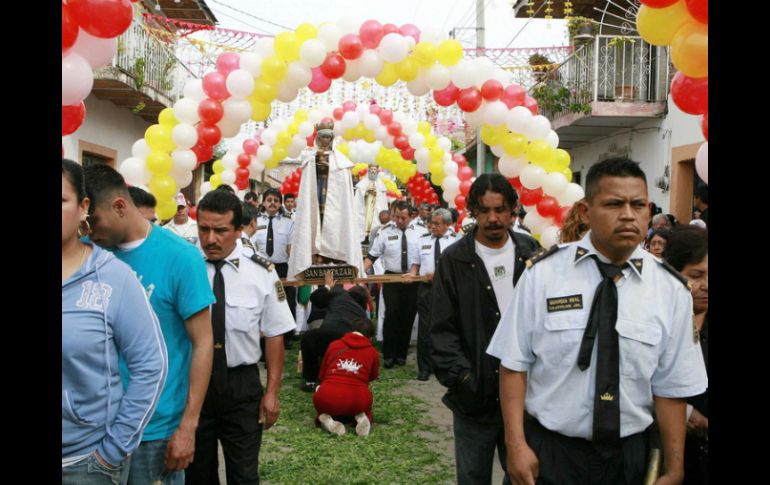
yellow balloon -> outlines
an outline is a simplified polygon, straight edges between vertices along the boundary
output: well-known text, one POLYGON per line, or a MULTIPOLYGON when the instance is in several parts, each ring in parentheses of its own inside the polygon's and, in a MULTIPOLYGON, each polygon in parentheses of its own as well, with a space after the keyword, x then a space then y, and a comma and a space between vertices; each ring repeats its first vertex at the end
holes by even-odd
POLYGON ((309 114, 307 110, 301 109, 295 113, 294 118, 298 123, 301 123, 309 119, 309 114))
POLYGON ((364 140, 370 143, 372 143, 376 141, 376 138, 375 134, 371 130, 367 130, 366 134, 364 136, 364 140))
POLYGON ((223 172, 225 168, 221 159, 217 159, 212 165, 212 169, 215 174, 219 174, 223 172))
POLYGON ((280 160, 276 159, 274 155, 273 157, 266 161, 265 165, 267 169, 273 169, 278 167, 280 163, 280 160))
POLYGON ((180 122, 176 117, 174 113, 173 108, 165 108, 160 112, 159 117, 159 124, 167 127, 172 128, 180 122))
POLYGON ((271 112, 271 105, 269 102, 265 102, 258 100, 253 97, 248 98, 252 108, 252 113, 251 118, 255 121, 264 121, 270 116, 271 112))
POLYGON ((342 136, 344 137, 342 138, 349 141, 352 140, 354 137, 354 129, 352 128, 348 128, 350 129, 345 129, 342 136))
POLYGON ((297 120, 291 122, 288 126, 288 133, 292 136, 298 133, 299 123, 297 120))
POLYGON ((284 160, 287 156, 288 155, 287 150, 284 146, 277 145, 273 147, 273 157, 276 161, 280 162, 284 160))
POLYGON ((424 135, 425 141, 425 147, 430 148, 428 149, 435 147, 433 146, 438 146, 437 142, 438 142, 437 138, 431 133, 430 132, 424 135))
POLYGON ((147 169, 154 174, 164 174, 169 172, 173 165, 173 161, 167 152, 154 150, 147 156, 146 163, 147 169))
POLYGON ((570 154, 566 150, 558 148, 554 150, 551 159, 558 169, 560 171, 565 168, 569 167, 571 160, 570 154))
POLYGON ((423 41, 416 44, 412 53, 415 59, 420 66, 427 67, 433 65, 436 60, 438 50, 433 42, 423 41))
POLYGON ((176 146, 173 142, 171 134, 171 128, 159 124, 155 124, 146 129, 145 136, 145 140, 151 149, 159 151, 170 152, 174 150, 176 146))
POLYGON ((276 84, 269 82, 262 78, 260 78, 254 82, 254 89, 252 95, 257 100, 268 103, 272 101, 277 97, 278 93, 278 88, 276 84))
POLYGON ((349 145, 346 143, 342 144, 337 145, 337 149, 344 154, 349 157, 349 145))
POLYGON ((443 173, 443 162, 442 162, 438 160, 432 160, 429 164, 428 168, 430 173, 433 174, 437 175, 441 173, 443 173))
POLYGON ((438 48, 437 54, 437 58, 440 63, 446 66, 451 66, 457 64, 462 59, 464 52, 461 44, 457 40, 452 39, 442 41, 438 48))
POLYGON ((287 73, 287 63, 276 56, 269 56, 262 61, 261 67, 262 77, 266 80, 275 83, 277 83, 284 79, 287 73))
POLYGON ((292 137, 291 134, 287 131, 282 131, 277 134, 275 146, 286 146, 290 144, 292 140, 291 141, 292 137))
POLYGON ((502 131, 500 128, 485 123, 481 129, 481 133, 482 141, 488 145, 492 146, 497 145, 502 143, 506 132, 502 131))
POLYGON ((431 130, 432 128, 431 124, 426 121, 419 121, 417 127, 417 131, 425 136, 427 141, 427 135, 431 134, 431 130))
POLYGON ((508 133, 503 138, 503 148, 506 154, 514 157, 518 157, 522 155, 526 152, 528 141, 527 137, 521 134, 515 133, 508 133))
POLYGON ((431 174, 431 183, 435 185, 440 186, 442 185, 445 179, 445 175, 437 175, 431 174))
POLYGON ((359 121, 359 123, 354 129, 354 134, 355 138, 359 138, 360 139, 364 138, 365 134, 366 134, 366 130, 365 126, 361 123, 359 121))
POLYGON ((436 160, 440 161, 443 160, 444 153, 445 153, 443 149, 436 145, 433 146, 433 147, 429 149, 430 157, 431 155, 431 161, 436 160))
POLYGON ((527 149, 527 156, 528 160, 537 165, 541 165, 548 162, 552 155, 553 148, 544 140, 535 140, 530 143, 527 149))
POLYGON ((419 65, 413 56, 408 56, 401 61, 395 64, 396 72, 399 78, 407 82, 412 81, 418 77, 419 73, 419 65))
POLYGON ((692 78, 702 78, 708 76, 708 26, 697 22, 685 24, 675 35, 671 47, 671 56, 674 66, 685 75, 692 78))
POLYGON ((379 75, 375 77, 376 82, 381 85, 386 87, 390 86, 394 84, 398 81, 398 76, 395 65, 390 63, 385 62, 382 70, 379 75))
POLYGON ((685 0, 679 0, 678 2, 668 7, 662 8, 652 8, 646 5, 642 5, 639 10, 637 16, 637 28, 642 38, 651 44, 661 46, 670 45, 676 32, 687 22, 693 22, 687 11, 685 0))
POLYGON ((221 176, 219 174, 215 174, 210 177, 209 181, 212 188, 213 189, 215 189, 222 184, 221 176))
POLYGON ((298 41, 302 43, 306 40, 317 37, 317 28, 311 23, 304 23, 295 28, 295 35, 298 41))
POLYGON ((289 62, 299 59, 300 44, 293 32, 284 31, 276 35, 274 41, 274 49, 277 55, 282 59, 289 62))
POLYGON ((148 187, 153 195, 159 200, 172 198, 177 193, 177 185, 174 179, 169 174, 154 174, 149 182, 148 187))
POLYGON ((560 172, 566 177, 568 183, 572 182, 573 176, 571 169, 567 168, 566 168, 560 172))
POLYGON ((159 200, 156 206, 155 211, 156 215, 160 220, 171 219, 176 214, 177 210, 177 206, 176 202, 173 198, 169 198, 164 200, 159 200))

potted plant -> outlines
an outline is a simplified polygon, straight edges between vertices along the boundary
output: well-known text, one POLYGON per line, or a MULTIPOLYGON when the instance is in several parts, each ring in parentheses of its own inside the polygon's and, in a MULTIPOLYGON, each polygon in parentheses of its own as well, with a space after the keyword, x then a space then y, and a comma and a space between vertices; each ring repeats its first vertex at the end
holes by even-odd
POLYGON ((547 78, 549 73, 554 70, 552 64, 554 63, 546 56, 536 52, 529 57, 528 61, 533 70, 533 76, 537 82, 541 82, 547 78))
POLYGON ((568 20, 567 24, 570 40, 573 44, 577 44, 594 37, 598 32, 598 24, 593 19, 579 16, 573 16, 568 20))

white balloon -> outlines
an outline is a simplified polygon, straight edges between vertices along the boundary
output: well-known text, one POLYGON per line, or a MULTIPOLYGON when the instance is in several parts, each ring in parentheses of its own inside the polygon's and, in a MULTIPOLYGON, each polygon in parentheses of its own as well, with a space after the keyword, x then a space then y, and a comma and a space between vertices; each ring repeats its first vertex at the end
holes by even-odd
POLYGON ((221 133, 222 138, 230 138, 237 135, 240 131, 241 127, 241 123, 233 122, 224 118, 216 124, 219 128, 221 133))
POLYGON ((342 118, 341 123, 343 129, 350 129, 355 127, 360 122, 358 115, 355 111, 349 111, 345 112, 342 118))
POLYGON ((319 109, 314 108, 310 110, 309 114, 308 119, 309 122, 314 125, 318 123, 323 119, 324 115, 319 109))
POLYGON ((522 168, 520 175, 519 174, 520 180, 523 186, 531 190, 541 187, 545 176, 545 172, 543 168, 534 164, 530 164, 522 168))
POLYGON ((351 142, 349 145, 349 157, 352 161, 356 162, 360 161, 363 157, 359 144, 355 142, 351 142))
POLYGON ((512 82, 512 78, 510 73, 500 68, 495 67, 492 77, 500 82, 504 86, 509 86, 512 82))
POLYGON ((452 146, 451 140, 448 138, 443 136, 438 138, 437 142, 439 147, 443 149, 445 152, 449 152, 451 150, 452 146))
POLYGON ((181 98, 173 106, 174 115, 180 122, 195 125, 200 119, 198 112, 198 106, 200 102, 192 98, 181 98))
POLYGON ((254 52, 247 51, 241 53, 239 63, 240 69, 244 70, 250 73, 253 78, 257 78, 261 76, 261 65, 263 61, 263 57, 258 54, 254 52))
POLYGON ((474 70, 477 74, 477 84, 481 84, 494 76, 495 70, 497 66, 491 59, 481 56, 483 57, 478 57, 473 61, 474 65, 474 70))
POLYGON ((408 136, 409 135, 416 132, 418 127, 418 121, 410 118, 406 118, 402 123, 401 121, 402 127, 402 132, 408 136))
POLYGON ((435 26, 429 26, 421 30, 420 41, 425 41, 434 43, 438 47, 442 41, 446 39, 446 35, 443 30, 435 26))
POLYGON ((454 85, 461 89, 465 89, 474 85, 477 77, 475 69, 476 67, 474 62, 463 59, 458 63, 448 68, 449 70, 451 79, 454 85))
POLYGON ((563 191, 559 193, 556 197, 558 201, 561 206, 568 206, 573 204, 583 198, 585 194, 583 189, 580 185, 573 183, 569 183, 563 191))
POLYGON ((425 137, 421 133, 417 132, 409 135, 408 139, 410 144, 412 148, 418 149, 424 147, 425 143, 425 137))
POLYGON ((463 116, 465 120, 472 128, 476 129, 481 127, 484 121, 484 110, 478 109, 472 112, 465 112, 463 116))
POLYGON ((496 156, 499 158, 504 156, 506 153, 504 149, 503 145, 494 145, 489 147, 491 152, 496 156))
POLYGON ((366 116, 370 114, 370 112, 367 105, 362 104, 360 104, 356 107, 355 111, 360 121, 364 121, 366 117, 366 116))
POLYGON ((414 96, 420 97, 425 95, 430 91, 430 87, 426 83, 424 75, 420 75, 412 81, 407 82, 407 88, 410 93, 414 96))
POLYGON ((131 150, 133 157, 137 158, 144 159, 150 154, 151 148, 147 144, 143 137, 134 143, 131 150))
POLYGON ((225 82, 227 89, 233 98, 237 98, 244 99, 250 95, 254 89, 254 79, 251 73, 242 69, 235 69, 228 74, 225 82))
POLYGON ((227 142, 228 151, 233 152, 237 156, 242 153, 244 153, 243 146, 243 140, 238 140, 234 139, 227 142))
MULTIPOLYGON (((418 164, 420 163, 424 163, 426 167, 431 162, 430 152, 428 148, 422 147, 415 150, 414 157, 418 164)), ((428 170, 422 171, 424 172, 428 170)))
POLYGON ((272 125, 272 128, 278 133, 282 131, 285 131, 288 127, 289 123, 290 122, 285 119, 281 118, 282 119, 275 120, 272 125))
POLYGON ((450 81, 450 74, 448 68, 440 64, 436 64, 425 71, 425 81, 428 87, 434 90, 442 90, 446 88, 450 81))
POLYGON ((277 140, 277 136, 278 132, 275 128, 271 127, 264 130, 261 135, 261 140, 267 145, 271 146, 275 144, 277 140))
POLYGON ((380 119, 378 116, 371 113, 367 113, 363 118, 364 124, 365 127, 371 130, 376 130, 377 128, 382 126, 380 119))
POLYGON ((171 173, 172 178, 176 181, 178 189, 182 189, 190 185, 193 179, 193 173, 190 171, 179 172, 173 171, 171 173))
MULTIPOLYGON (((262 163, 272 158, 273 153, 272 148, 269 144, 265 144, 260 146, 259 145, 256 156, 256 160, 262 163)), ((263 134, 263 141, 264 139, 264 132, 263 134)))
POLYGON ((344 129, 341 123, 338 123, 334 125, 333 129, 333 133, 335 137, 339 137, 343 135, 344 129))
POLYGON ((448 191, 456 194, 459 191, 460 181, 458 177, 454 175, 447 174, 442 185, 442 186, 445 191, 448 191))
POLYGON ((186 149, 178 149, 171 152, 171 157, 174 163, 173 169, 179 171, 191 171, 196 168, 197 160, 197 156, 192 150, 186 149))
POLYGON ((384 141, 389 138, 389 135, 386 128, 387 127, 380 125, 375 128, 375 136, 377 140, 384 141))
POLYGON ((708 143, 706 140, 699 148, 696 154, 695 162, 696 170, 699 177, 708 185, 708 143))
POLYGON ((342 35, 343 35, 341 29, 334 24, 330 23, 325 23, 318 28, 317 34, 317 38, 323 45, 325 49, 329 52, 338 50, 339 41, 342 35))
POLYGON ((224 115, 222 120, 230 124, 237 124, 240 130, 240 125, 246 122, 250 119, 252 112, 252 107, 250 102, 244 99, 230 98, 222 102, 224 115))
POLYGON ((178 123, 172 130, 172 139, 177 148, 184 150, 192 147, 197 143, 198 135, 196 128, 190 124, 184 123, 178 123))
POLYGON ((456 162, 455 162, 450 159, 450 161, 444 161, 444 171, 447 176, 456 176, 459 169, 459 168, 456 162))
POLYGON ((456 194, 445 190, 442 195, 443 201, 447 202, 450 207, 454 207, 454 199, 456 196, 456 194))
POLYGON ((386 137, 383 141, 383 145, 385 148, 390 149, 394 148, 392 137, 386 137))
POLYGON ((309 121, 304 121, 299 125, 298 129, 298 133, 304 137, 306 138, 311 135, 313 134, 314 128, 313 124, 309 121))
POLYGON ((229 151, 221 158, 222 164, 226 169, 235 170, 238 168, 237 160, 237 156, 231 151, 229 151))
POLYGON ((429 170, 429 164, 430 160, 429 159, 425 161, 417 161, 416 165, 417 169, 420 173, 427 173, 429 170))
POLYGON ((409 47, 407 42, 403 35, 399 33, 389 33, 382 38, 377 49, 383 60, 390 63, 396 63, 402 61, 407 56, 409 47))
POLYGON ((549 248, 554 245, 559 243, 560 230, 556 225, 551 225, 546 227, 542 231, 540 237, 540 243, 543 248, 549 248))
POLYGON ((291 146, 297 146, 301 149, 307 146, 307 142, 306 137, 299 133, 296 134, 292 136, 291 146))
POLYGON ((62 106, 76 105, 88 96, 91 91, 93 84, 93 72, 89 63, 80 55, 74 52, 70 52, 66 55, 62 56, 62 106))
POLYGON ((235 182, 236 178, 235 172, 234 171, 229 169, 226 169, 220 173, 220 177, 223 184, 225 184, 229 185, 235 182))
POLYGON ((559 139, 558 135, 555 131, 551 130, 545 138, 545 140, 551 147, 555 149, 558 148, 559 139))
POLYGON ((343 80, 350 82, 354 82, 358 80, 362 75, 361 66, 359 58, 354 60, 346 60, 346 66, 345 71, 342 76, 343 80))
POLYGON ((145 184, 149 177, 148 178, 149 173, 146 169, 146 165, 145 160, 135 157, 129 157, 122 162, 118 170, 127 182, 132 185, 138 185, 145 184))
POLYGON ((262 57, 266 58, 275 54, 274 47, 274 37, 260 37, 256 42, 253 50, 262 57))
POLYGON ((447 162, 452 161, 452 157, 451 152, 445 152, 442 158, 442 160, 445 164, 447 162))
POLYGON ((324 45, 320 40, 314 39, 308 39, 300 46, 300 61, 309 68, 319 67, 325 59, 327 53, 324 45))
POLYGON ((283 82, 294 88, 299 89, 308 85, 312 80, 312 70, 302 63, 298 61, 289 63, 286 76, 283 82))
POLYGON ((360 22, 357 22, 351 18, 346 16, 342 16, 337 20, 336 24, 340 30, 343 34, 352 33, 358 33, 360 22))
POLYGON ((546 175, 543 181, 542 187, 545 194, 551 196, 555 196, 561 193, 566 187, 568 183, 566 177, 562 173, 558 172, 551 172, 546 175))
POLYGON ((545 139, 552 130, 550 122, 545 116, 539 115, 535 115, 530 121, 527 132, 523 134, 527 135, 530 140, 545 139))
POLYGON ((202 183, 200 188, 201 198, 211 191, 211 186, 210 182, 207 181, 202 183))
POLYGON ((522 173, 522 168, 526 165, 527 161, 525 157, 521 158, 516 158, 506 154, 498 160, 498 171, 507 178, 518 177, 522 173))
POLYGON ((186 83, 184 87, 183 93, 183 97, 192 99, 199 102, 207 98, 207 96, 203 90, 202 85, 202 79, 190 78, 186 83))
POLYGON ((70 51, 81 55, 90 65, 94 69, 110 64, 117 53, 117 38, 101 38, 92 36, 82 29, 80 29, 74 45, 72 46, 70 51))
POLYGON ((505 123, 508 112, 507 105, 501 101, 486 102, 485 106, 480 107, 484 112, 483 117, 485 122, 490 125, 496 126, 505 123))
POLYGON ((376 50, 366 49, 358 60, 361 72, 364 77, 374 78, 380 74, 384 66, 384 62, 376 50))
POLYGON ((530 110, 522 106, 516 106, 508 112, 506 119, 506 124, 511 132, 521 134, 526 134, 530 123, 533 117, 530 110))
POLYGON ((290 85, 284 81, 279 84, 278 94, 275 98, 282 102, 288 103, 294 100, 298 95, 298 88, 290 85))
POLYGON ((525 217, 523 223, 526 226, 531 230, 533 234, 541 234, 546 227, 551 224, 551 218, 543 219, 538 213, 536 209, 528 212, 525 217))
POLYGON ((287 156, 290 158, 298 158, 303 150, 303 146, 299 146, 292 144, 288 147, 287 152, 287 156))
POLYGON ((407 36, 405 37, 406 39, 409 52, 410 51, 413 49, 416 44, 416 43, 415 39, 411 36, 407 36))
POLYGON ((265 167, 264 163, 256 158, 252 158, 252 160, 249 167, 250 173, 251 178, 259 178, 265 167))

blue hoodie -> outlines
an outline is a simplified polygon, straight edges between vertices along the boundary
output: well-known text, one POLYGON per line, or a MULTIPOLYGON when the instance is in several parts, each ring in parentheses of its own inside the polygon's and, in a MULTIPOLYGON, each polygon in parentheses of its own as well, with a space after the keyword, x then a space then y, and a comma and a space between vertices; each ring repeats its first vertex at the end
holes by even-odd
POLYGON ((110 464, 117 466, 138 447, 143 431, 150 420, 163 388, 168 371, 166 348, 156 316, 141 285, 128 265, 120 261, 112 254, 92 244, 93 252, 79 270, 62 283, 62 462, 90 455, 95 451, 110 464), (126 390, 122 387, 118 361, 120 355, 125 360, 131 375, 126 390))

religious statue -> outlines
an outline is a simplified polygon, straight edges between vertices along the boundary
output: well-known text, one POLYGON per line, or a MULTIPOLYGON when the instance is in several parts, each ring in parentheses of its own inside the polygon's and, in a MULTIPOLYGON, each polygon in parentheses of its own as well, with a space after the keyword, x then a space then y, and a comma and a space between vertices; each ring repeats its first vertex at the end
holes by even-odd
POLYGON ((378 214, 383 210, 388 210, 387 188, 379 178, 379 172, 377 164, 369 164, 366 177, 362 178, 356 186, 354 198, 357 224, 360 234, 360 239, 363 244, 367 244, 372 242, 367 240, 372 230, 380 225, 378 214))
POLYGON ((333 147, 334 133, 334 123, 330 118, 326 118, 316 125, 317 133, 315 147, 305 149, 300 156, 302 174, 294 219, 294 228, 291 242, 292 248, 288 264, 288 278, 293 279, 313 265, 330 264, 348 264, 356 268, 361 274, 363 265, 359 235, 355 222, 353 207, 353 185, 351 171, 354 164, 341 152, 333 147))

